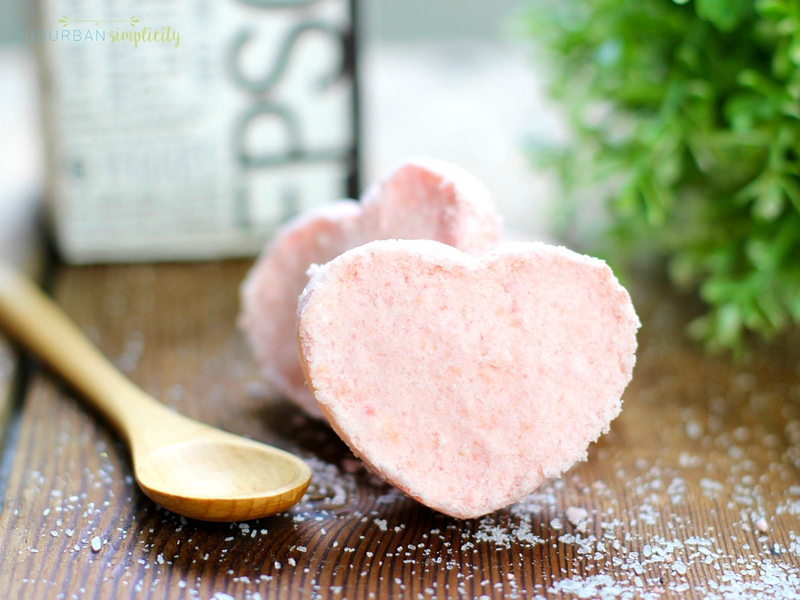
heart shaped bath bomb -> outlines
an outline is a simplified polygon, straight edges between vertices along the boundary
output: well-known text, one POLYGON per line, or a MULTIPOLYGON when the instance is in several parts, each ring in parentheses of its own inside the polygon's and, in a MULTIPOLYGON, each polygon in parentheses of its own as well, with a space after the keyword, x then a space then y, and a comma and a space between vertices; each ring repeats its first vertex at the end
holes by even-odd
POLYGON ((430 241, 376 241, 345 253, 319 269, 302 294, 298 312, 298 344, 306 375, 323 413, 352 450, 385 480, 427 506, 454 517, 469 518, 486 514, 521 499, 550 477, 557 476, 579 460, 586 460, 588 444, 598 438, 621 409, 621 395, 632 375, 639 322, 629 296, 603 261, 540 243, 506 243, 478 259, 443 244, 430 241))
POLYGON ((241 291, 242 309, 239 324, 247 336, 263 373, 280 391, 314 417, 324 418, 307 384, 298 359, 295 328, 298 298, 309 280, 308 270, 311 265, 325 263, 347 250, 377 239, 431 239, 440 241, 477 256, 494 247, 500 235, 500 221, 487 190, 474 176, 453 164, 431 159, 413 159, 402 164, 384 181, 371 187, 360 202, 342 201, 298 217, 284 226, 263 253, 246 278, 241 291))

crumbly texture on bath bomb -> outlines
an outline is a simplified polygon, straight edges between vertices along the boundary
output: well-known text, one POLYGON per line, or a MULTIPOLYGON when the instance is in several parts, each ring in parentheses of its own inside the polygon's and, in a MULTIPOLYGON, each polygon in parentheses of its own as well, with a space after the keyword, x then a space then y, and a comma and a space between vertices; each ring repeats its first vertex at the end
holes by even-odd
POLYGON ((495 246, 500 234, 500 223, 488 191, 474 176, 457 166, 435 159, 417 158, 404 162, 384 180, 368 189, 361 202, 342 201, 297 217, 281 229, 250 271, 241 289, 242 310, 239 320, 240 328, 245 332, 263 373, 280 391, 314 417, 324 418, 306 382, 298 359, 295 330, 298 298, 309 280, 308 269, 313 265, 326 263, 345 251, 370 241, 389 238, 437 240, 478 256, 495 246))
POLYGON ((376 241, 347 252, 319 269, 304 291, 299 305, 298 344, 307 378, 326 417, 352 450, 385 480, 425 505, 454 517, 467 518, 486 514, 521 499, 550 477, 557 476, 587 455, 587 446, 606 430, 621 408, 621 394, 632 376, 639 322, 629 296, 603 261, 540 243, 506 243, 478 259, 434 241, 376 241))

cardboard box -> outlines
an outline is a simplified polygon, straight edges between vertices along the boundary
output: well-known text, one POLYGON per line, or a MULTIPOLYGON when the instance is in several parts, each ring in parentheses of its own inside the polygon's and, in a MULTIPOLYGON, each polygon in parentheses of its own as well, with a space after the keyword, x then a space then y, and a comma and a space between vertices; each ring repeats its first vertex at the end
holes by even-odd
POLYGON ((355 46, 356 0, 172 0, 168 2, 41 0, 38 30, 26 32, 26 42, 36 44, 42 58, 50 186, 50 207, 57 244, 65 260, 73 263, 202 259, 256 254, 279 223, 310 207, 358 193, 358 102, 355 46))

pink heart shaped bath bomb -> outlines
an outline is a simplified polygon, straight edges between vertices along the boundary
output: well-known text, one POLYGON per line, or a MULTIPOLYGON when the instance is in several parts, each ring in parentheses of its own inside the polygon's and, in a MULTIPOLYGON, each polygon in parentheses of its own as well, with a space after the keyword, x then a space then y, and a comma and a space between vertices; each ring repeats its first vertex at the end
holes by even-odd
POLYGON ((322 418, 322 413, 306 383, 297 354, 295 329, 298 298, 309 280, 307 272, 311 265, 325 263, 347 250, 377 239, 435 239, 477 256, 492 248, 499 238, 500 222, 486 188, 471 174, 452 164, 431 159, 413 159, 400 166, 384 181, 371 187, 360 202, 343 201, 300 216, 284 226, 256 263, 242 286, 242 313, 238 324, 246 333, 263 373, 286 396, 294 401, 312 416, 322 418))
POLYGON ((639 322, 629 296, 603 261, 540 243, 505 244, 478 259, 434 241, 376 241, 347 252, 320 268, 302 294, 298 313, 298 344, 307 378, 327 419, 353 451, 384 479, 423 504, 454 517, 469 518, 486 514, 521 499, 550 477, 556 476, 587 456, 587 445, 608 429, 610 421, 620 412, 622 393, 632 375, 639 322))

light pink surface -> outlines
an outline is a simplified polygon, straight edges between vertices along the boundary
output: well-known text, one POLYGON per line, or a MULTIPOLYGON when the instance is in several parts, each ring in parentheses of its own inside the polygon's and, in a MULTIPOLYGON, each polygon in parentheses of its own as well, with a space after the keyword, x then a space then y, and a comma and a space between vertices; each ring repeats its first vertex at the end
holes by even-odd
POLYGON ((439 160, 416 158, 403 163, 386 180, 367 189, 360 204, 353 201, 342 201, 294 219, 281 229, 247 276, 241 290, 242 308, 239 324, 246 334, 264 375, 284 394, 313 416, 324 418, 308 386, 298 359, 295 328, 298 298, 309 280, 307 272, 311 265, 326 263, 345 251, 370 241, 389 238, 438 240, 477 256, 492 248, 499 238, 500 223, 487 189, 470 174, 457 166, 439 160))
POLYGON ((379 241, 351 250, 319 269, 300 299, 298 329, 298 342, 307 376, 325 416, 353 451, 386 480, 425 505, 455 517, 468 518, 485 514, 521 499, 549 477, 556 476, 586 456, 588 444, 604 432, 620 410, 622 392, 632 376, 639 322, 629 297, 604 262, 541 243, 508 243, 477 259, 448 246, 430 241, 379 241))

